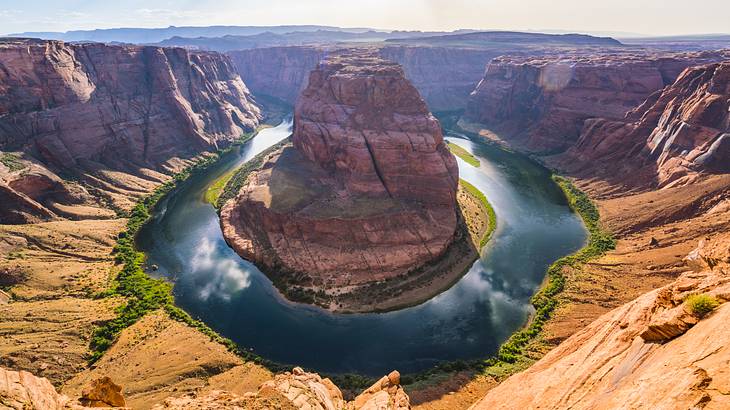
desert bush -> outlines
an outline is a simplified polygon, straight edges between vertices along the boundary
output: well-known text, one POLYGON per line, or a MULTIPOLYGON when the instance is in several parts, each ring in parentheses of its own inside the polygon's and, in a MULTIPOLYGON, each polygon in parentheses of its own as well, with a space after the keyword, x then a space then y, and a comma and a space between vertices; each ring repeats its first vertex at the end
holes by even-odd
POLYGON ((714 297, 710 295, 706 294, 697 294, 688 296, 684 302, 689 312, 690 312, 696 316, 701 318, 705 316, 719 306, 719 301, 714 297))

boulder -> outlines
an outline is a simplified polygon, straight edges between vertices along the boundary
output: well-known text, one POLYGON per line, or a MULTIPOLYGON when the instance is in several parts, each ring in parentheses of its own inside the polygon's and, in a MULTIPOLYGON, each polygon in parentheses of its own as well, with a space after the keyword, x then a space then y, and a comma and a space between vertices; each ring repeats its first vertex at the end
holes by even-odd
POLYGON ((125 400, 122 394, 122 387, 114 383, 109 377, 106 376, 90 382, 92 383, 82 391, 82 396, 79 401, 85 406, 90 407, 125 407, 126 405, 125 400))

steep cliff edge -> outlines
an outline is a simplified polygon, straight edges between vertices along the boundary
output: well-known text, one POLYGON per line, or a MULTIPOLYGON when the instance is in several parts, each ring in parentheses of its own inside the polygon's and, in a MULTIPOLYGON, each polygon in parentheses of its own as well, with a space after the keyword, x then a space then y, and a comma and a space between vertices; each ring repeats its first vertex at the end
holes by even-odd
POLYGON ((589 173, 593 176, 614 180, 623 175, 632 175, 632 179, 621 182, 630 187, 640 185, 658 187, 689 184, 706 174, 730 173, 730 63, 721 63, 690 68, 684 71, 674 83, 653 95, 619 121, 601 118, 586 121, 579 139, 574 147, 554 162, 569 171, 578 174, 589 173), (596 163, 612 163, 617 165, 609 173, 591 166, 596 163))
POLYGON ((447 47, 387 46, 378 51, 383 58, 399 63, 403 68, 406 76, 418 90, 432 111, 447 111, 464 109, 469 95, 474 89, 484 74, 485 68, 491 59, 504 53, 506 49, 490 49, 447 47))
POLYGON ((0 42, 0 149, 4 158, 10 154, 27 161, 19 167, 7 166, 0 170, 0 195, 13 201, 3 201, 2 222, 12 223, 51 219, 63 213, 59 208, 80 203, 100 207, 100 203, 89 198, 88 189, 123 208, 131 202, 116 198, 117 194, 139 195, 145 185, 159 183, 166 176, 155 171, 167 172, 180 166, 176 158, 188 158, 225 145, 256 127, 261 113, 228 59, 215 53, 193 53, 183 49, 95 44, 68 44, 58 41, 8 39, 0 42), (28 168, 33 164, 40 178, 31 178, 20 168, 28 168), (78 181, 69 185, 68 180, 78 181))
POLYGON ((626 113, 641 103, 653 93, 672 83, 685 68, 728 58, 726 53, 712 52, 677 54, 652 54, 636 52, 601 52, 590 54, 582 53, 550 54, 540 57, 521 57, 507 56, 494 59, 488 66, 484 77, 470 96, 465 116, 467 120, 484 125, 522 148, 539 153, 552 153, 565 151, 575 143, 580 134, 586 119, 597 117, 616 120, 623 118, 626 113))
POLYGON ((326 294, 330 309, 339 309, 344 295, 373 284, 417 272, 418 268, 443 256, 457 235, 457 216, 456 195, 458 176, 456 161, 444 143, 439 123, 430 113, 417 91, 405 78, 399 65, 381 59, 370 52, 359 50, 332 56, 311 73, 308 86, 296 104, 293 143, 268 156, 260 169, 249 175, 237 197, 226 203, 221 212, 221 221, 227 242, 242 256, 255 262, 271 274, 281 287, 304 286, 319 295, 326 294))
POLYGON ((264 95, 277 98, 289 104, 294 105, 300 93, 306 88, 309 74, 325 55, 325 50, 320 47, 290 46, 292 47, 274 47, 232 51, 227 52, 246 84, 255 95, 264 95))
POLYGON ((704 241, 686 259, 692 271, 686 272, 673 283, 651 292, 603 316, 568 339, 527 370, 511 377, 488 393, 473 409, 543 408, 547 409, 684 408, 725 409, 730 405, 727 389, 730 379, 727 372, 730 350, 726 342, 730 334, 727 324, 730 319, 730 290, 730 236, 726 233, 704 241))

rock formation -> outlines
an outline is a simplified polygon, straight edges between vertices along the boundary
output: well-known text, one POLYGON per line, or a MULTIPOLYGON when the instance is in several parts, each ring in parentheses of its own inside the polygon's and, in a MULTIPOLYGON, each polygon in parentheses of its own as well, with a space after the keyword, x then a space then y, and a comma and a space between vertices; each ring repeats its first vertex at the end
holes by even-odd
POLYGON ((453 241, 457 225, 456 194, 458 171, 455 159, 444 144, 439 123, 430 113, 414 87, 406 80, 400 67, 366 52, 352 52, 330 58, 311 73, 308 86, 296 104, 293 144, 268 156, 260 170, 251 174, 237 196, 222 208, 221 221, 226 239, 240 255, 257 263, 279 281, 283 277, 297 285, 306 285, 317 292, 361 286, 405 274, 441 256, 453 241))
POLYGON ((126 405, 125 400, 122 394, 122 387, 116 384, 107 376, 100 378, 92 381, 91 385, 84 389, 82 395, 79 402, 88 407, 125 407, 126 405))
POLYGON ((621 175, 634 175, 627 184, 665 187, 690 183, 703 173, 730 173, 730 63, 720 63, 690 68, 683 72, 673 84, 654 94, 619 121, 601 118, 587 120, 578 142, 560 161, 566 169, 579 173, 589 172, 593 175, 608 178, 615 177, 617 168, 613 168, 611 174, 592 169, 591 163, 616 163, 621 175))
POLYGON ((488 393, 473 409, 543 408, 547 409, 684 408, 724 409, 730 407, 730 399, 726 393, 730 377, 727 371, 730 349, 726 342, 730 336, 730 303, 730 261, 730 236, 726 232, 709 241, 703 240, 687 259, 690 270, 669 285, 648 293, 600 318, 568 339, 527 370, 511 377, 488 393), (720 304, 705 316, 698 315, 687 301, 689 295, 706 294, 720 304))
POLYGON ((80 410, 90 408, 121 408, 125 406, 124 399, 120 393, 121 387, 117 386, 107 377, 94 383, 88 390, 88 395, 93 396, 93 401, 86 396, 80 399, 81 404, 64 395, 59 394, 46 378, 37 377, 26 371, 11 371, 0 368, 0 405, 3 409, 16 410, 36 409, 41 410, 80 410))
POLYGON ((52 218, 57 213, 54 204, 58 202, 67 205, 83 201, 83 188, 71 186, 57 175, 71 176, 87 185, 103 191, 117 191, 131 188, 113 180, 115 170, 150 178, 143 169, 166 170, 174 167, 168 162, 176 157, 190 157, 226 144, 257 125, 260 115, 245 86, 227 58, 213 53, 193 53, 183 49, 95 44, 68 44, 58 41, 9 39, 0 42, 0 148, 3 159, 10 152, 22 153, 34 166, 30 173, 5 168, 0 170, 0 196, 4 199, 2 207, 3 223, 52 218))
POLYGON ((447 111, 465 108, 468 97, 483 76, 486 65, 493 58, 504 53, 506 50, 487 50, 474 48, 442 47, 392 46, 380 48, 379 53, 384 58, 399 63, 403 68, 406 76, 418 90, 432 111, 447 111))
MULTIPOLYGON (((147 402, 145 407, 159 410, 166 409, 186 410, 191 409, 207 410, 220 409, 250 409, 335 410, 410 410, 410 401, 408 396, 400 385, 400 375, 396 370, 383 377, 353 400, 349 402, 343 399, 342 391, 329 379, 321 377, 314 373, 308 373, 297 367, 290 372, 281 373, 261 385, 255 393, 251 392, 241 395, 221 390, 212 390, 205 393, 170 397, 160 403, 147 402)), ((125 400, 120 393, 121 387, 114 384, 107 376, 95 381, 86 389, 78 402, 58 393, 47 379, 38 377, 26 372, 10 371, 0 368, 0 405, 11 410, 37 409, 41 410, 81 410, 91 408, 125 408, 125 400)))
POLYGON ((187 396, 167 399, 164 403, 156 405, 153 409, 157 410, 168 409, 178 410, 195 409, 205 410, 222 409, 271 409, 271 408, 313 410, 410 410, 409 398, 400 385, 400 376, 397 370, 382 378, 352 401, 345 401, 341 392, 328 378, 321 378, 318 374, 304 372, 301 368, 295 368, 290 372, 286 372, 278 375, 272 380, 261 385, 256 393, 248 393, 243 396, 224 391, 216 390, 200 396, 187 396))
POLYGON ((484 77, 471 95, 465 115, 469 121, 483 124, 530 151, 546 153, 562 152, 573 145, 580 134, 585 120, 591 118, 621 119, 629 111, 641 103, 654 92, 673 82, 684 68, 726 58, 727 54, 711 52, 680 54, 653 54, 628 52, 548 54, 540 57, 521 57, 507 56, 494 59, 488 66, 484 77))
POLYGON ((293 46, 289 47, 274 47, 232 51, 227 52, 245 83, 255 95, 272 96, 290 104, 294 105, 298 96, 306 87, 309 74, 317 65, 325 54, 325 50, 320 47, 293 46))

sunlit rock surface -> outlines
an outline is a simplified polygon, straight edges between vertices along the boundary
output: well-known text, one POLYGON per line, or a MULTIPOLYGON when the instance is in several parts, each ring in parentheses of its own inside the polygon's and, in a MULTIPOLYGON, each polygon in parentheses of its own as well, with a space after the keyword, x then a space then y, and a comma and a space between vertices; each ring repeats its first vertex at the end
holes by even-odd
POLYGON ((439 123, 430 113, 416 89, 408 82, 397 64, 385 61, 365 50, 333 56, 311 73, 307 88, 298 100, 295 110, 293 144, 269 156, 260 170, 250 175, 237 197, 222 208, 221 219, 225 238, 240 255, 255 262, 274 275, 285 275, 295 283, 330 289, 362 285, 404 274, 440 256, 453 240, 457 224, 456 195, 458 171, 455 159, 444 143, 439 123))

